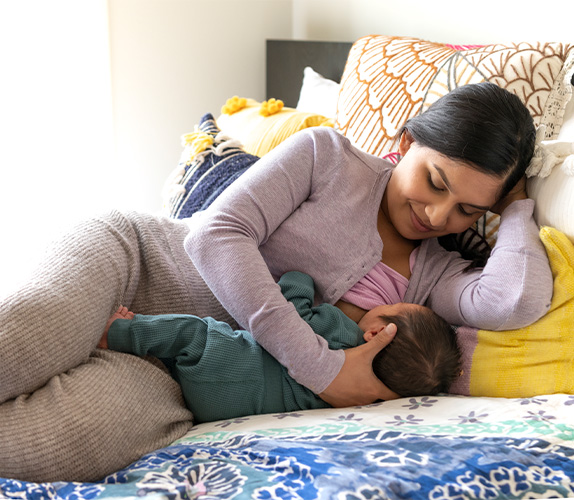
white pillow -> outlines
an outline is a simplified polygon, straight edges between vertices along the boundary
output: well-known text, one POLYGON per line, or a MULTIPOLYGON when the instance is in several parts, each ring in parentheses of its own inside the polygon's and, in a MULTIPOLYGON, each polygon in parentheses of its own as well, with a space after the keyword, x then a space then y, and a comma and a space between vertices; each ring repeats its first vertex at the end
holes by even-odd
MULTIPOLYGON (((563 121, 557 140, 561 141, 565 141, 574 142, 574 99, 572 96, 565 108, 564 116, 563 117, 563 121)), ((574 80, 574 73, 571 79, 574 80)), ((574 88, 574 81, 572 85, 574 88)))
POLYGON ((305 67, 302 86, 299 99, 296 108, 299 111, 319 114, 328 118, 336 118, 338 96, 340 87, 340 84, 332 80, 326 78, 309 67, 305 67))
MULTIPOLYGON (((557 164, 552 170, 548 177, 532 177, 528 182, 528 192, 530 197, 536 200, 535 217, 538 224, 552 226, 563 232, 574 242, 574 173, 564 168, 562 164, 557 164)), ((566 107, 562 126, 556 141, 559 142, 574 143, 574 98, 571 97, 566 107)), ((567 77, 574 81, 574 72, 571 71, 567 77)))

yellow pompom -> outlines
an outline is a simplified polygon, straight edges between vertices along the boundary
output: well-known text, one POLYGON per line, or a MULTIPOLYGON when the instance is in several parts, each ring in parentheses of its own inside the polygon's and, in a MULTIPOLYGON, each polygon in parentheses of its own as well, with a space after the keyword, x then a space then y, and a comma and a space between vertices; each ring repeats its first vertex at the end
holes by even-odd
POLYGON ((259 114, 263 116, 269 116, 275 114, 279 112, 283 109, 284 105, 283 101, 276 99, 272 98, 267 101, 262 102, 260 108, 259 114))
POLYGON ((188 163, 192 161, 197 154, 204 151, 213 144, 214 140, 213 136, 209 134, 201 132, 194 132, 189 134, 185 134, 182 138, 184 147, 185 147, 189 154, 188 163))
POLYGON ((245 107, 247 103, 247 98, 241 98, 237 96, 233 96, 232 98, 227 99, 226 103, 222 106, 221 111, 222 114, 226 114, 231 115, 239 111, 245 107))

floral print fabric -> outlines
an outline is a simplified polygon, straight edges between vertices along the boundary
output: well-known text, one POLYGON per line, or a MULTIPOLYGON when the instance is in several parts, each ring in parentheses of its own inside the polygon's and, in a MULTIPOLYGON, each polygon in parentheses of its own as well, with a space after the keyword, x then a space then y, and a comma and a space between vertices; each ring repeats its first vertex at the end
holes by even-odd
POLYGON ((78 499, 131 498, 184 499, 341 499, 345 500, 419 498, 446 499, 479 498, 533 498, 574 496, 574 396, 555 395, 524 399, 477 398, 452 396, 407 398, 361 407, 254 416, 199 425, 171 446, 149 454, 127 468, 107 477, 99 483, 61 483, 39 484, 0 479, 0 498, 78 499))

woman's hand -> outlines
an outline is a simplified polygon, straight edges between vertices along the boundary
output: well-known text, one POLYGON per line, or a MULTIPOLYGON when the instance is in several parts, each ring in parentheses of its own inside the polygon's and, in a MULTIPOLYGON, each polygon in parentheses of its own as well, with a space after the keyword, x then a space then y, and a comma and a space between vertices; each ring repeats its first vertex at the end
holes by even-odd
POLYGON ((499 215, 513 202, 517 200, 528 199, 526 188, 526 176, 523 176, 511 191, 503 198, 491 207, 490 211, 499 215))
POLYGON ((372 363, 375 356, 393 340, 397 330, 395 324, 389 324, 384 330, 374 337, 371 341, 357 347, 345 350, 345 361, 340 371, 333 381, 319 396, 326 402, 335 407, 344 407, 369 404, 379 400, 387 400, 396 399, 400 396, 387 388, 375 375, 372 369, 372 363))

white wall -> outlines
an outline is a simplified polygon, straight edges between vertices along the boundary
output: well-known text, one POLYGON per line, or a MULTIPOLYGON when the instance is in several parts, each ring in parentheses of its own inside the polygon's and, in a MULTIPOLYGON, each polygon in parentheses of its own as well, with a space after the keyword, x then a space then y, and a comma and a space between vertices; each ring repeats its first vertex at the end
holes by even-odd
POLYGON ((0 0, 0 44, 2 71, 0 82, 0 212, 2 216, 2 239, 0 243, 0 297, 28 278, 49 241, 76 221, 111 208, 157 211, 161 208, 160 191, 165 177, 176 166, 181 149, 179 136, 191 130, 205 111, 218 112, 225 99, 236 93, 262 98, 264 90, 265 38, 289 38, 291 34, 291 0, 21 0, 0 0))
POLYGON ((263 99, 265 80, 265 39, 270 38, 289 38, 291 34, 291 0, 109 0, 115 135, 117 159, 123 182, 129 186, 129 208, 156 211, 161 208, 160 191, 164 181, 177 164, 181 150, 180 135, 191 131, 204 113, 210 112, 217 116, 226 99, 236 94, 263 99))
POLYGON ((293 38, 352 41, 366 34, 383 34, 401 36, 413 36, 439 42, 463 44, 517 41, 555 41, 574 42, 573 15, 574 14, 572 0, 554 0, 550 2, 527 0, 516 2, 505 0, 482 0, 478 2, 465 2, 457 0, 293 0, 293 38))
POLYGON ((0 84, 0 210, 2 225, 0 248, 0 294, 26 278, 39 259, 47 242, 78 219, 86 217, 96 209, 102 210, 113 203, 115 189, 112 153, 112 118, 106 0, 0 0, 0 58, 2 62, 0 84))

